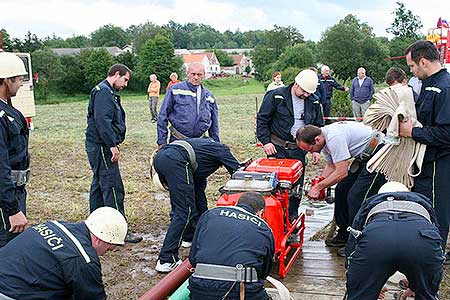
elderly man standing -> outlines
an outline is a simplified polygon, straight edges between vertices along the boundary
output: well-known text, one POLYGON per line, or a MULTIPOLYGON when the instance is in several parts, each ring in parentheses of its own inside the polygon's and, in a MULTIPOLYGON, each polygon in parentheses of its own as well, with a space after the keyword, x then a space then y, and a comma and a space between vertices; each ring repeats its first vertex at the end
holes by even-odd
POLYGON ((366 75, 366 70, 361 66, 357 71, 357 77, 354 78, 350 89, 350 95, 352 103, 352 108, 354 117, 363 117, 366 111, 370 105, 370 101, 375 91, 374 88, 374 83, 372 79, 366 75))
MULTIPOLYGON (((321 73, 318 77, 319 83, 319 88, 321 96, 321 102, 323 109, 323 113, 324 117, 329 117, 331 109, 331 101, 333 94, 333 89, 349 92, 349 88, 341 85, 337 80, 330 75, 330 67, 324 64, 321 68, 321 73)), ((328 125, 329 120, 325 121, 328 125)))
POLYGON ((154 73, 149 76, 150 79, 150 83, 147 90, 149 97, 148 99, 151 116, 151 122, 153 123, 157 121, 157 108, 159 97, 161 85, 159 81, 158 82, 157 77, 154 73))
MULTIPOLYGON (((295 138, 297 130, 309 124, 319 126, 323 125, 323 120, 322 111, 318 97, 314 94, 318 84, 317 74, 312 70, 308 69, 302 71, 295 77, 295 81, 289 85, 270 91, 266 93, 257 116, 257 138, 263 144, 263 148, 267 156, 278 158, 289 158, 301 160, 304 165, 306 165, 305 156, 306 152, 298 148, 295 142, 295 138)), ((301 198, 292 195, 289 200, 289 215, 291 221, 297 218, 299 205, 301 198)), ((314 152, 313 163, 316 163, 319 159, 320 155, 314 152)), ((304 175, 299 180, 299 185, 303 185, 304 175)))
POLYGON ((179 83, 173 84, 167 92, 158 116, 157 127, 157 143, 159 148, 166 144, 170 130, 169 142, 176 140, 190 138, 196 138, 208 135, 219 143, 218 107, 215 98, 211 92, 202 85, 205 74, 204 66, 200 63, 191 63, 187 69, 188 80, 179 83))

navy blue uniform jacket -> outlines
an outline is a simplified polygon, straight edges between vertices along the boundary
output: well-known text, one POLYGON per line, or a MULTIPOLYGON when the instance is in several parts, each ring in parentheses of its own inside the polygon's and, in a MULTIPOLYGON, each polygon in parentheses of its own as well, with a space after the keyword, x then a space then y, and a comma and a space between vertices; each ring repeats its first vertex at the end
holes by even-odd
MULTIPOLYGON (((184 140, 191 145, 195 152, 198 168, 193 172, 193 176, 197 178, 206 178, 215 172, 219 167, 224 166, 231 175, 239 168, 239 163, 232 154, 228 146, 214 141, 210 138, 189 138, 184 140)), ((166 144, 163 149, 169 148, 184 149, 180 146, 175 144, 166 144)), ((179 152, 185 156, 186 160, 190 161, 186 151, 183 150, 179 152)))
MULTIPOLYGON (((363 202, 360 209, 355 217, 353 221, 352 228, 358 230, 362 231, 364 227, 366 220, 367 216, 372 208, 378 204, 387 200, 388 197, 393 197, 397 200, 399 200, 415 202, 422 205, 428 212, 430 216, 432 223, 438 226, 436 216, 430 200, 422 194, 411 192, 396 192, 394 193, 384 193, 375 195, 369 198, 363 202)), ((356 241, 354 237, 350 235, 347 248, 353 251, 356 245, 356 241)))
MULTIPOLYGON (((264 145, 271 142, 270 134, 273 134, 285 141, 293 142, 294 139, 290 132, 291 129, 294 124, 294 116, 291 89, 293 85, 294 84, 273 90, 266 93, 257 116, 257 139, 264 145)), ((323 126, 323 116, 319 98, 313 94, 305 99, 304 118, 305 125, 323 126)))
POLYGON ((96 252, 91 243, 90 232, 84 223, 70 223, 53 221, 31 227, 0 249, 0 292, 14 299, 21 300, 100 300, 106 299, 102 278, 100 262, 96 252))
POLYGON ((21 112, 0 100, 0 212, 4 212, 8 216, 13 215, 19 212, 18 202, 16 198, 16 194, 17 188, 11 178, 11 170, 25 170, 29 168, 29 159, 28 146, 29 132, 26 121, 21 112))
POLYGON ((412 133, 412 138, 416 141, 421 143, 427 145, 424 163, 434 161, 440 157, 450 154, 450 74, 444 69, 442 69, 423 81, 422 90, 416 102, 416 108, 418 120, 423 126, 422 128, 414 127, 412 133))
POLYGON ((125 120, 125 112, 122 107, 120 97, 113 89, 107 80, 104 80, 92 89, 89 101, 87 119, 86 140, 95 143, 112 147, 116 146, 123 142, 125 138, 126 129, 125 120))
MULTIPOLYGON (((270 274, 273 265, 274 251, 274 238, 271 230, 264 220, 256 216, 254 210, 250 207, 246 205, 239 205, 235 207, 218 207, 211 209, 203 214, 197 226, 192 245, 189 257, 191 264, 195 267, 197 263, 201 263, 231 266, 242 265, 255 268, 258 274, 259 281, 256 283, 246 283, 246 293, 250 294, 255 293, 256 294, 263 292, 264 279, 270 274)), ((232 282, 224 281, 201 279, 190 276, 190 289, 194 289, 198 292, 205 291, 209 297, 215 295, 222 297, 231 286, 232 282)), ((239 291, 239 283, 235 286, 239 291)))

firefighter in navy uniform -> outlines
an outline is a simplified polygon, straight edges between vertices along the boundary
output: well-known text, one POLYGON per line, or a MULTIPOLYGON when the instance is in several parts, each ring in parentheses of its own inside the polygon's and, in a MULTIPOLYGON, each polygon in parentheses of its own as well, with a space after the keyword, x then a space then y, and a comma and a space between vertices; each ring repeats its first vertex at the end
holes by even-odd
MULTIPOLYGON (((413 191, 424 195, 431 200, 436 213, 443 242, 443 248, 445 249, 449 232, 450 220, 450 202, 448 198, 450 194, 450 186, 449 182, 450 170, 450 74, 441 66, 437 49, 430 41, 417 41, 406 49, 406 61, 412 72, 416 77, 422 80, 422 90, 416 102, 417 119, 424 127, 414 127, 410 119, 400 123, 400 136, 411 137, 417 142, 427 145, 421 172, 415 179, 413 191)), ((449 259, 447 254, 447 264, 449 259)))
POLYGON ((195 226, 201 214, 207 210, 207 204, 204 185, 196 182, 206 182, 206 178, 223 165, 231 175, 239 168, 240 164, 232 154, 226 145, 216 142, 210 138, 191 138, 183 140, 178 140, 166 145, 159 150, 152 160, 152 167, 155 171, 152 175, 154 181, 158 187, 163 183, 168 187, 171 206, 171 220, 157 263, 156 270, 160 272, 170 272, 179 262, 178 251, 183 241, 190 244, 195 231, 195 226))
POLYGON ((15 237, 27 227, 28 222, 25 216, 26 212, 26 193, 25 186, 29 177, 29 161, 28 146, 29 132, 26 121, 21 112, 11 106, 11 97, 14 97, 21 86, 23 81, 23 75, 27 74, 24 64, 16 54, 0 52, 0 214, 2 217, 0 220, 0 247, 2 247, 15 237))
POLYGON ((360 299, 371 300, 376 300, 389 277, 398 271, 406 275, 409 282, 409 288, 415 293, 415 300, 432 300, 437 299, 438 288, 443 274, 443 266, 444 256, 441 244, 442 240, 437 225, 437 219, 430 200, 421 194, 410 192, 403 184, 396 182, 388 182, 381 187, 377 195, 370 197, 362 205, 353 222, 350 238, 346 248, 347 260, 347 295, 345 299, 352 300, 360 299))
POLYGON ((257 300, 265 300, 270 299, 264 289, 264 280, 270 273, 272 269, 274 256, 274 238, 271 230, 262 217, 265 207, 265 201, 261 194, 254 192, 249 192, 241 194, 237 206, 221 207, 216 207, 203 214, 198 223, 189 257, 190 261, 196 272, 189 278, 189 288, 192 300, 215 300, 219 299, 230 300, 248 299, 257 300))
MULTIPOLYGON (((118 92, 127 86, 132 74, 131 70, 124 65, 116 64, 109 69, 108 77, 92 89, 88 107, 86 137, 85 145, 88 158, 93 174, 93 178, 90 189, 89 199, 91 212, 100 207, 108 206, 118 209, 125 217, 124 204, 124 197, 125 191, 120 173, 119 164, 120 152, 119 145, 124 141, 126 132, 125 115, 118 92)), ((141 242, 142 238, 131 232, 127 236, 126 241, 133 243, 141 242)))
POLYGON ((0 300, 34 300, 38 299, 53 300, 103 300, 107 298, 104 288, 99 257, 116 245, 123 245, 127 230, 127 223, 122 214, 114 208, 103 207, 93 211, 84 222, 74 223, 51 221, 31 227, 0 250, 0 300))
MULTIPOLYGON (((262 143, 266 155, 270 157, 298 159, 306 166, 305 156, 306 152, 298 148, 295 142, 296 131, 306 125, 310 125, 323 126, 323 117, 319 99, 314 93, 317 89, 318 83, 317 74, 312 70, 308 69, 300 72, 295 78, 295 82, 289 85, 266 93, 257 116, 257 138, 262 143)), ((289 199, 289 217, 291 221, 298 217, 298 210, 301 198, 292 195, 289 199)), ((320 154, 313 153, 313 163, 315 163, 320 159, 320 154)), ((303 185, 304 177, 304 172, 299 180, 297 184, 303 185)))

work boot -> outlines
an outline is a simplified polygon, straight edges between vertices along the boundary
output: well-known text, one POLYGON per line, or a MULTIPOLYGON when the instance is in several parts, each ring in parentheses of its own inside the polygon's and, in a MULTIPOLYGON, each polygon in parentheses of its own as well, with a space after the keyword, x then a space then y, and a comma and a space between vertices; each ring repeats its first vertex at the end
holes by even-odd
POLYGON ((155 269, 157 272, 164 273, 168 273, 175 269, 176 267, 182 263, 182 262, 183 261, 179 260, 175 263, 171 263, 169 262, 165 263, 161 263, 159 259, 155 268, 155 269))
POLYGON ((143 237, 131 232, 128 232, 125 238, 125 242, 130 243, 138 243, 142 241, 143 239, 143 237))
POLYGON ((326 246, 331 247, 342 247, 346 245, 347 241, 348 238, 344 238, 337 234, 337 235, 332 238, 333 239, 325 240, 325 242, 326 246))

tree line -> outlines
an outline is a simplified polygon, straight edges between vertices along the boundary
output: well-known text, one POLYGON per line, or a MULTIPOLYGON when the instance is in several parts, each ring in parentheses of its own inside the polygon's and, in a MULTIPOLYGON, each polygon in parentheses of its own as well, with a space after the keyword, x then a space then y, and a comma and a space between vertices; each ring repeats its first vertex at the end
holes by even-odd
POLYGON ((100 27, 88 36, 79 35, 64 39, 53 35, 41 39, 29 31, 23 39, 12 37, 2 28, 5 50, 32 53, 33 70, 39 73, 40 82, 36 90, 37 98, 45 98, 50 94, 70 94, 87 93, 97 83, 104 78, 110 65, 116 62, 126 64, 134 71, 133 78, 128 89, 136 92, 145 92, 149 74, 156 73, 164 88, 171 72, 181 73, 182 60, 174 55, 174 48, 209 49, 215 52, 223 67, 233 63, 231 57, 219 49, 230 48, 252 48, 251 54, 256 71, 255 77, 261 81, 269 81, 274 71, 281 71, 286 82, 291 81, 301 68, 326 64, 330 66, 336 77, 345 80, 355 76, 357 68, 361 66, 367 69, 367 74, 377 82, 383 81, 386 70, 393 65, 407 69, 404 59, 398 60, 388 60, 389 57, 402 56, 405 48, 411 43, 424 37, 419 33, 422 26, 420 18, 412 13, 402 2, 397 2, 397 6, 393 13, 395 19, 386 31, 392 34, 394 38, 377 37, 368 23, 360 21, 356 16, 349 14, 333 26, 326 29, 318 42, 305 40, 299 29, 291 26, 285 27, 274 25, 271 30, 231 31, 220 32, 208 25, 192 23, 182 24, 171 21, 161 27, 149 22, 137 25, 132 25, 125 29, 111 24, 100 27), (133 53, 123 53, 115 57, 111 56, 105 49, 91 49, 95 47, 123 46, 133 44, 133 53), (69 56, 58 56, 50 48, 85 48, 79 55, 69 56))

